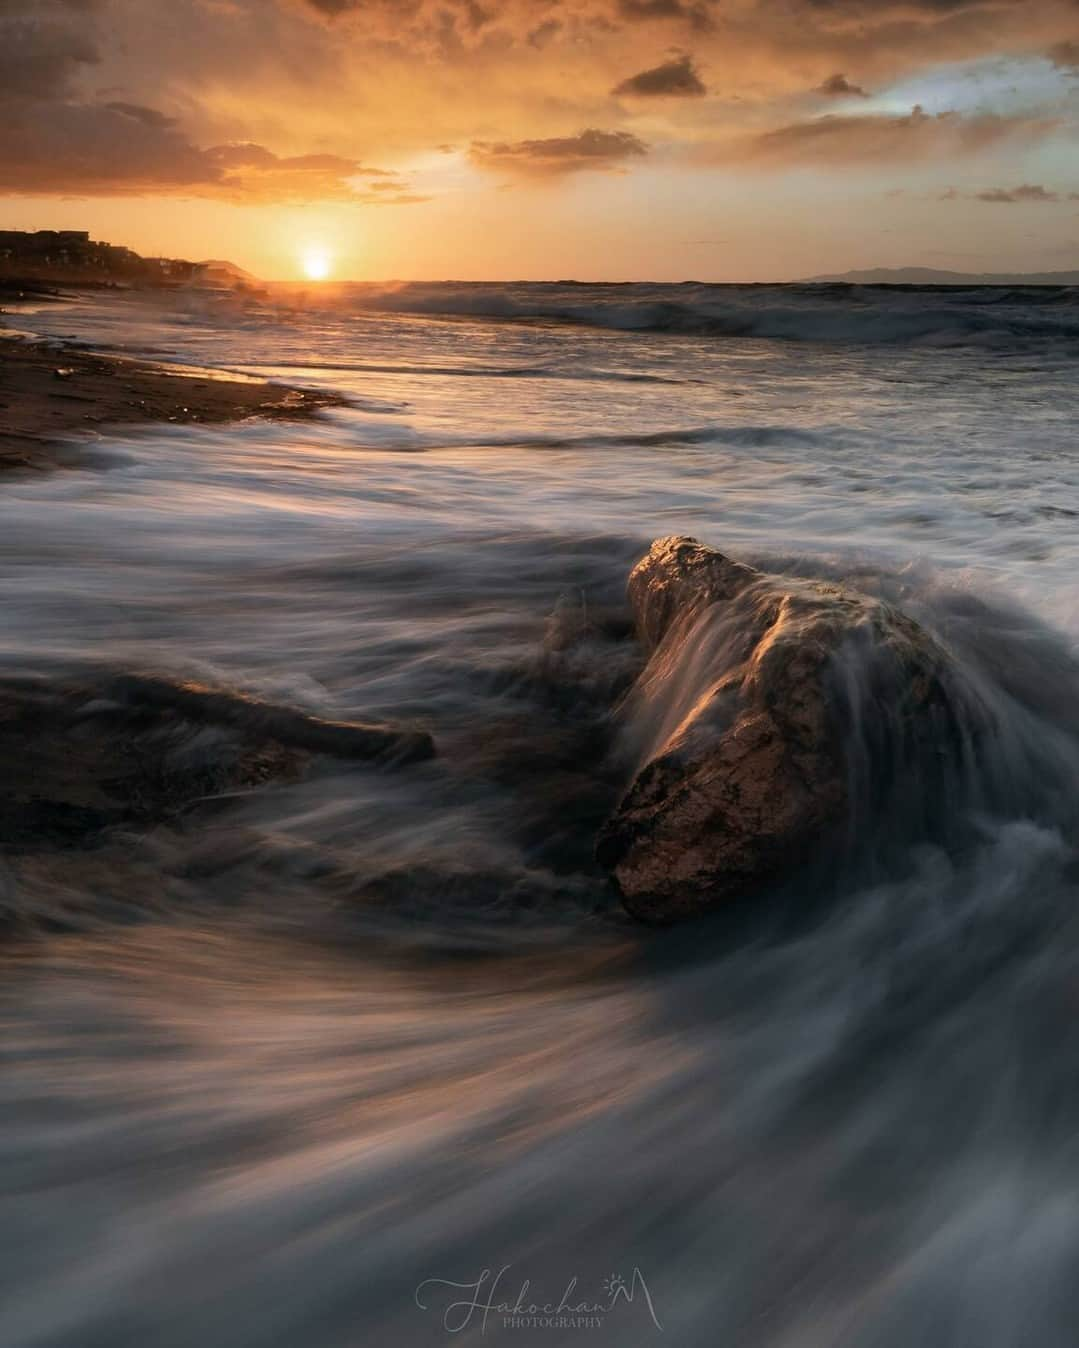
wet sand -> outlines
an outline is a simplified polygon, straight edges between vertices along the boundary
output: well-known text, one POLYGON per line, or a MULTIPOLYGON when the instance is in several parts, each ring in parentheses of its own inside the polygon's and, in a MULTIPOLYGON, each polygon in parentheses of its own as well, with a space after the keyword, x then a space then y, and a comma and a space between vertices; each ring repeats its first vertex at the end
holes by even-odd
POLYGON ((71 446, 61 449, 73 437, 111 427, 151 422, 218 423, 257 417, 290 419, 307 417, 327 407, 343 405, 343 400, 327 393, 284 386, 207 369, 168 366, 89 351, 61 343, 27 341, 11 334, 0 336, 0 472, 11 469, 45 469, 70 459, 71 446))

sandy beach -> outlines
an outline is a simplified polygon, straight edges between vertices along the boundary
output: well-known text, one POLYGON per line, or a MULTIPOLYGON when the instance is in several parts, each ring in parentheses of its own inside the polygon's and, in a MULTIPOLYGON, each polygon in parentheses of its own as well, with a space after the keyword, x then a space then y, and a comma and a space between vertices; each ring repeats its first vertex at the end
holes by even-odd
POLYGON ((0 336, 0 470, 50 468, 61 460, 60 447, 80 436, 114 426, 148 423, 224 423, 252 417, 292 419, 306 417, 343 401, 328 393, 289 387, 199 367, 173 367, 87 350, 64 343, 28 341, 15 334, 0 336))

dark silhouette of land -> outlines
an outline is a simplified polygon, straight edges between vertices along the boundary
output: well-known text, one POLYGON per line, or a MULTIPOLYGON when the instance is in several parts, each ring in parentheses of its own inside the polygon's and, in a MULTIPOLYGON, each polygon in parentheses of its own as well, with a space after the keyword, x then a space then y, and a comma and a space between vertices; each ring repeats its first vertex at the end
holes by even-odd
POLYGON ((32 287, 39 284, 172 288, 193 284, 213 288, 229 288, 254 282, 255 278, 230 262, 219 260, 198 262, 166 257, 144 257, 130 248, 90 239, 89 232, 76 230, 48 231, 0 231, 0 287, 10 292, 13 287, 32 287))
POLYGON ((907 285, 922 286, 945 285, 970 286, 1032 286, 1036 285, 1063 286, 1079 286, 1079 270, 1052 272, 1008 273, 969 273, 918 267, 894 268, 879 268, 849 271, 844 273, 819 275, 803 279, 802 284, 837 283, 864 285, 907 285))

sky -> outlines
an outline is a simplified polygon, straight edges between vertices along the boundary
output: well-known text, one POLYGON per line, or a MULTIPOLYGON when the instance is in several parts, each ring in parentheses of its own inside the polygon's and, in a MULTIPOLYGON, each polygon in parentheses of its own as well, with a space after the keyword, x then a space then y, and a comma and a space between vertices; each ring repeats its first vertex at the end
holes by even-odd
POLYGON ((921 266, 970 271, 1079 269, 1079 0, 0 0, 0 228, 80 228, 151 255, 230 259, 266 279, 298 278, 315 257, 342 279, 780 280, 871 266, 921 266))

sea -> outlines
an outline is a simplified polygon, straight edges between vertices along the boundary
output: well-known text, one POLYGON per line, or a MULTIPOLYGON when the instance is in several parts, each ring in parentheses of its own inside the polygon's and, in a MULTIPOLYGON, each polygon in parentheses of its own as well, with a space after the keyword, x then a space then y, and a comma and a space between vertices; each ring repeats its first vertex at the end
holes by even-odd
POLYGON ((31 862, 0 855, 0 912, 17 930, 0 974, 0 1336, 3 1348, 403 1348, 476 1343, 750 1348, 1073 1348, 1079 1315, 1079 289, 442 283, 130 295, 92 292, 4 317, 31 335, 335 391, 350 402, 311 421, 122 429, 88 438, 63 472, 5 479, 0 492, 0 653, 9 672, 108 668, 165 671, 333 717, 418 722, 436 738, 436 759, 399 769, 319 761, 303 781, 275 784, 141 834, 31 862), (659 931, 631 921, 592 858, 595 835, 627 784, 640 657, 624 600, 627 574, 655 537, 686 533, 769 572, 823 577, 894 601, 938 638, 988 710, 978 756, 1000 789, 959 786, 945 807, 968 824, 962 849, 918 837, 823 892, 810 876, 703 921, 659 931))

